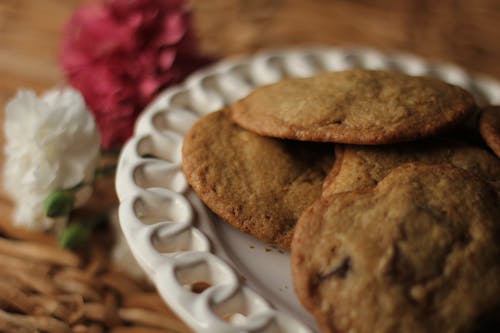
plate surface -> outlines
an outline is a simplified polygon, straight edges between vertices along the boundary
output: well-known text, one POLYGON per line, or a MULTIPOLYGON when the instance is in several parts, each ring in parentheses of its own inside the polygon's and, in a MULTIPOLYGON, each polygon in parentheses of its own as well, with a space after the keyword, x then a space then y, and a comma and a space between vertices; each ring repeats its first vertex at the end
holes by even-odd
POLYGON ((137 123, 134 136, 124 147, 119 162, 116 183, 117 192, 120 201, 119 216, 121 227, 134 256, 151 279, 166 302, 185 322, 198 332, 316 332, 317 328, 312 318, 300 305, 294 294, 289 267, 289 254, 259 241, 234 229, 209 212, 188 186, 181 170, 181 152, 183 137, 197 119, 245 96, 257 86, 274 82, 286 77, 306 77, 325 71, 342 70, 357 67, 372 69, 391 69, 414 75, 430 75, 463 87, 472 92, 480 103, 500 104, 500 84, 488 78, 472 78, 458 67, 447 64, 430 64, 415 56, 404 54, 383 54, 373 50, 318 48, 263 53, 244 59, 224 61, 189 77, 183 85, 167 89, 144 111, 137 123))

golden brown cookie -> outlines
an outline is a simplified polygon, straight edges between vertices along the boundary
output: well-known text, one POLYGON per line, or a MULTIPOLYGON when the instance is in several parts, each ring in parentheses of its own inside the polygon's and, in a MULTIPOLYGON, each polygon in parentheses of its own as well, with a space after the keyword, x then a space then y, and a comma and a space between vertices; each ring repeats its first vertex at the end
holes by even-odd
POLYGON ((335 149, 336 158, 334 166, 326 178, 324 184, 324 195, 374 187, 381 180, 393 169, 402 164, 411 162, 436 163, 448 163, 465 170, 485 180, 494 183, 500 190, 500 160, 486 150, 468 143, 444 139, 432 139, 418 142, 380 146, 371 146, 337 145, 335 149))
POLYGON ((414 140, 432 135, 452 126, 464 119, 476 107, 472 95, 462 89, 432 78, 422 77, 413 77, 394 72, 359 70, 326 73, 310 78, 300 78, 286 79, 278 83, 258 88, 248 96, 232 105, 230 113, 233 120, 241 126, 258 134, 277 137, 308 141, 326 141, 355 144, 382 144, 414 140))
POLYGON ((406 332, 418 333, 431 332, 463 333, 470 332, 500 332, 500 209, 498 194, 490 185, 462 170, 449 165, 406 164, 394 170, 373 189, 340 193, 319 199, 304 212, 298 221, 292 243, 291 262, 295 289, 304 306, 315 316, 322 332, 393 333, 406 332))
POLYGON ((232 122, 227 115, 220 111, 208 115, 197 122, 186 136, 183 147, 183 171, 189 183, 198 195, 212 211, 237 228, 266 242, 278 245, 283 248, 289 248, 294 226, 299 215, 308 206, 321 194, 322 182, 333 162, 334 150, 332 145, 291 141, 262 137, 241 128, 232 122))
POLYGON ((493 151, 497 157, 500 157, 500 106, 490 106, 485 108, 482 112, 479 123, 479 127, 481 135, 487 144, 493 151))

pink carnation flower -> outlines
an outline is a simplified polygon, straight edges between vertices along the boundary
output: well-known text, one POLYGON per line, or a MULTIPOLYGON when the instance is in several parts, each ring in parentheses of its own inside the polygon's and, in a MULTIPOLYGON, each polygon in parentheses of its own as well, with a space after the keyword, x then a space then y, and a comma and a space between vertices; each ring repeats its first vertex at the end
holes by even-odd
POLYGON ((186 2, 181 0, 108 0, 100 4, 84 7, 75 12, 67 24, 61 49, 61 62, 71 84, 81 92, 95 117, 101 134, 101 146, 106 149, 118 148, 132 134, 134 123, 138 115, 159 90, 173 83, 178 82, 195 69, 208 61, 197 54, 194 38, 189 26, 190 16, 186 2))

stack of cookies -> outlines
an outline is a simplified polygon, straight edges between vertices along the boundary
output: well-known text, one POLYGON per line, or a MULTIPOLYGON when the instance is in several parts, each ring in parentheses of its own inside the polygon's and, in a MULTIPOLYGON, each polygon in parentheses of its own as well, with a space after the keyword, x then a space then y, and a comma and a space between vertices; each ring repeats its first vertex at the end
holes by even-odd
POLYGON ((322 332, 500 332, 500 159, 500 108, 487 107, 480 117, 478 131, 485 139, 478 140, 463 123, 478 112, 474 99, 467 91, 432 78, 409 76, 395 72, 359 70, 325 73, 315 77, 290 79, 256 89, 252 94, 223 110, 209 114, 196 123, 186 137, 183 148, 183 169, 189 183, 206 205, 228 223, 266 242, 291 250, 291 261, 295 290, 304 307, 314 315, 322 332))

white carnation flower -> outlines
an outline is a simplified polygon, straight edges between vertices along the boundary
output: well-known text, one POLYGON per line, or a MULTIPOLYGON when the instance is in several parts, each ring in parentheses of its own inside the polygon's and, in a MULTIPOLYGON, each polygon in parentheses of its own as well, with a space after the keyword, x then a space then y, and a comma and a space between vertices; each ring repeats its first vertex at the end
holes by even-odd
MULTIPOLYGON (((16 224, 32 229, 45 230, 53 228, 57 220, 45 216, 43 202, 52 191, 60 189, 69 189, 83 182, 92 181, 99 155, 99 135, 93 117, 87 108, 80 94, 74 89, 66 88, 61 90, 52 90, 39 99, 33 91, 21 90, 7 105, 5 111, 4 129, 6 137, 4 173, 4 187, 16 203, 14 218, 16 224)), ((86 200, 77 194, 77 205, 86 200)))

